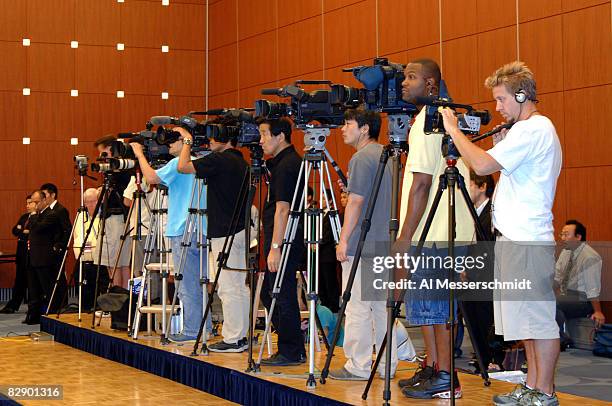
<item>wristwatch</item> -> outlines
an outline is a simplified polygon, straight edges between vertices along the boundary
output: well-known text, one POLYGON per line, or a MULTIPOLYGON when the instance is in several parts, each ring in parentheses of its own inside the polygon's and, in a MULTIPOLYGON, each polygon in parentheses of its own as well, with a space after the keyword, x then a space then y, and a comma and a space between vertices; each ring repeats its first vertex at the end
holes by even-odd
POLYGON ((188 145, 191 146, 193 142, 194 141, 190 138, 183 138, 182 141, 184 145, 188 145))
POLYGON ((272 247, 273 249, 277 249, 281 248, 281 244, 273 243, 272 242, 272 247))

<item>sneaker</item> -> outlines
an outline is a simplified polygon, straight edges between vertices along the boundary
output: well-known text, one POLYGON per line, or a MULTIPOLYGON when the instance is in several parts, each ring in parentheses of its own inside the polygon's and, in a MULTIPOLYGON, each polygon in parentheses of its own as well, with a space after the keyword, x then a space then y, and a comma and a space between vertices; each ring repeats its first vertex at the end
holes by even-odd
POLYGON ((521 398, 517 405, 526 406, 558 406, 559 402, 555 392, 550 396, 536 389, 533 390, 528 390, 521 398))
MULTIPOLYGON (((428 379, 417 383, 412 386, 407 386, 402 388, 402 392, 405 396, 410 398, 427 399, 439 398, 442 399, 450 399, 451 396, 450 391, 451 382, 450 381, 451 377, 450 373, 443 371, 439 371, 428 379)), ((455 399, 461 398, 462 392, 456 371, 454 372, 453 377, 455 381, 454 395, 455 399)))
POLYGON ((329 372, 329 376, 331 379, 349 381, 367 381, 368 379, 369 378, 364 378, 353 374, 347 370, 343 367, 339 369, 332 370, 329 372))
POLYGON ((300 357, 300 358, 296 360, 291 360, 281 354, 277 352, 268 358, 262 360, 260 365, 269 366, 291 366, 303 364, 306 361, 300 357))
POLYGON ((411 378, 399 380, 398 384, 401 388, 411 386, 421 381, 426 380, 430 378, 434 375, 435 371, 433 367, 425 365, 425 363, 421 363, 417 369, 415 373, 411 378))
POLYGON ((208 350, 212 352, 227 353, 239 353, 245 351, 248 347, 248 342, 247 338, 243 338, 237 342, 233 344, 227 343, 225 341, 221 341, 214 344, 208 345, 208 350))
POLYGON ((497 395, 493 396, 493 402, 495 406, 510 405, 518 405, 520 400, 526 393, 531 390, 524 384, 520 384, 515 386, 515 387, 511 392, 504 394, 497 395))
POLYGON ((177 343, 182 343, 195 342, 197 338, 193 336, 189 336, 181 334, 176 334, 178 335, 169 335, 168 339, 172 342, 177 343))

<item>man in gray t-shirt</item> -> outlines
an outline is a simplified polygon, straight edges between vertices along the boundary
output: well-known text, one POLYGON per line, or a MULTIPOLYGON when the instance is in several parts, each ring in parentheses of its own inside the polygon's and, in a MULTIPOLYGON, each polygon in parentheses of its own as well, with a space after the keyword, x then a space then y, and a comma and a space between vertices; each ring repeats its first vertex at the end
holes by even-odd
MULTIPOLYGON (((360 227, 365 215, 383 147, 377 141, 381 124, 380 114, 362 109, 346 110, 342 133, 344 142, 357 150, 349 162, 348 201, 345 211, 344 222, 336 252, 337 258, 342 264, 342 290, 346 289, 348 276, 352 267, 360 232, 360 227)), ((369 290, 366 285, 362 286, 362 272, 374 272, 361 258, 351 291, 351 298, 346 307, 345 332, 343 347, 347 360, 342 368, 330 371, 329 378, 343 380, 368 380, 372 363, 372 347, 380 348, 386 332, 386 301, 367 301, 362 292, 369 290)), ((391 198, 391 171, 388 165, 385 170, 372 218, 371 227, 366 239, 370 243, 368 248, 372 248, 374 242, 389 241, 388 225, 390 220, 391 198)), ((393 375, 397 367, 397 340, 393 337, 391 374, 393 375)), ((382 377, 385 366, 383 361, 379 367, 382 377)))

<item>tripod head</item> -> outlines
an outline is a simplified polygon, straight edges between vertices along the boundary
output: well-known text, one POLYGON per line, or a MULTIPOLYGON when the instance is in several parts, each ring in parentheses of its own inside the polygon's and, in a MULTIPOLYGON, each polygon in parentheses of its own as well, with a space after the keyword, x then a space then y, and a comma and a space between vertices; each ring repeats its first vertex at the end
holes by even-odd
POLYGON ((388 133, 390 146, 397 152, 408 152, 408 147, 407 138, 411 125, 410 121, 412 116, 408 114, 388 114, 388 133))
POLYGON ((304 150, 311 153, 316 152, 320 152, 325 150, 325 144, 331 128, 336 128, 339 126, 333 125, 322 125, 316 126, 309 124, 304 125, 299 125, 296 127, 304 132, 304 150))

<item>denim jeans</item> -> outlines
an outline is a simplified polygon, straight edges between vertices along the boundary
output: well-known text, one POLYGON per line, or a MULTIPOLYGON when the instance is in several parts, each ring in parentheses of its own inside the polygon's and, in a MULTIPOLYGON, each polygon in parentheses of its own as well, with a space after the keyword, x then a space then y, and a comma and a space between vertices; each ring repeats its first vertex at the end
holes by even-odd
MULTIPOLYGON (((184 264, 181 270, 182 279, 178 287, 178 296, 182 303, 183 309, 183 327, 182 334, 188 336, 195 337, 199 330, 203 315, 203 306, 202 287, 200 283, 199 266, 199 253, 195 236, 190 247, 185 247, 186 251, 184 264)), ((179 271, 182 246, 181 247, 182 236, 170 237, 172 246, 173 264, 174 262, 175 272, 179 271)), ((212 331, 212 325, 210 313, 207 320, 206 331, 212 331)), ((205 276, 208 274, 207 260, 205 258, 203 272, 205 276)))

